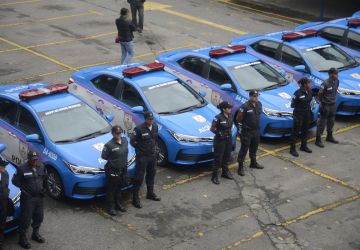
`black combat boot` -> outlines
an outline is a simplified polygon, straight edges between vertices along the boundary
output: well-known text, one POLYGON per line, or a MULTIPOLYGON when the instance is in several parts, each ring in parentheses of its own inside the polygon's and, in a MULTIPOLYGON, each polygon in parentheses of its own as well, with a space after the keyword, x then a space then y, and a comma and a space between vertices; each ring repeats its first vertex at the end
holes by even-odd
POLYGON ((116 202, 115 208, 120 211, 122 212, 126 212, 127 210, 127 208, 124 202, 122 193, 120 192, 118 192, 116 202))
POLYGON ((31 244, 29 242, 25 233, 21 233, 23 234, 20 234, 19 238, 19 242, 18 243, 21 247, 25 249, 29 249, 31 248, 31 244))
POLYGON ((214 170, 212 174, 212 176, 211 180, 214 184, 218 185, 220 184, 219 177, 219 172, 216 170, 214 170))
POLYGON ((305 152, 308 153, 312 153, 312 150, 307 146, 307 142, 306 141, 302 141, 301 145, 300 150, 305 152))
POLYGON ((133 192, 133 199, 132 203, 134 206, 135 207, 139 209, 143 207, 142 206, 139 195, 139 190, 140 192, 139 188, 135 188, 133 192))
POLYGON ((256 159, 251 159, 250 168, 261 169, 265 168, 261 165, 257 163, 256 159))
POLYGON ((335 139, 333 136, 333 133, 332 132, 328 132, 327 134, 326 141, 336 144, 340 143, 336 140, 335 139))
POLYGON ((233 178, 231 173, 228 167, 224 167, 222 170, 222 174, 221 176, 227 179, 228 179, 232 180, 233 178))
POLYGON ((150 200, 157 201, 161 201, 161 198, 156 195, 154 191, 154 187, 148 187, 147 190, 147 194, 146 198, 150 200))
POLYGON ((238 175, 243 176, 245 176, 244 167, 243 163, 242 162, 240 163, 239 161, 238 166, 238 175))
POLYGON ((290 150, 290 154, 295 157, 298 157, 299 155, 296 149, 296 145, 293 143, 292 145, 291 143, 290 150))
POLYGON ((112 204, 110 205, 108 205, 107 212, 108 214, 112 216, 116 216, 117 214, 115 208, 116 207, 112 204))
POLYGON ((324 148, 324 144, 322 143, 321 136, 316 136, 316 138, 315 145, 316 145, 321 148, 324 148))
POLYGON ((32 238, 33 240, 39 243, 45 243, 45 239, 39 234, 39 228, 35 228, 33 229, 32 238))

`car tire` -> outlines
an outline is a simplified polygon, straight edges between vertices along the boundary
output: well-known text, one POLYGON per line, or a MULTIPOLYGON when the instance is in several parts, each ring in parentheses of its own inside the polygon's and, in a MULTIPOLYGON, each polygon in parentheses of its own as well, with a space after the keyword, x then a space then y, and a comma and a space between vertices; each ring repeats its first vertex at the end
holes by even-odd
POLYGON ((168 156, 167 149, 165 145, 162 140, 159 140, 158 143, 159 152, 157 158, 157 165, 160 166, 165 166, 168 162, 168 156))
POLYGON ((54 168, 50 167, 47 168, 48 176, 46 183, 46 188, 49 196, 54 199, 56 200, 60 200, 64 198, 64 187, 61 179, 58 173, 54 168))

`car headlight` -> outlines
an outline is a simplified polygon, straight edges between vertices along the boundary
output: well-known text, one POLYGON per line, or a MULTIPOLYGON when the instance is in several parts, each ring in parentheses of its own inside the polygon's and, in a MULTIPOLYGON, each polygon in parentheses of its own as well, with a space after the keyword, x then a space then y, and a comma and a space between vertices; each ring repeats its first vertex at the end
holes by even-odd
POLYGON ((96 174, 103 173, 104 171, 104 169, 90 167, 78 166, 65 161, 64 162, 67 166, 69 169, 69 170, 75 174, 91 174, 95 175, 96 174))
POLYGON ((21 191, 17 193, 14 197, 15 198, 12 198, 13 203, 14 205, 18 203, 19 202, 20 202, 21 191))
POLYGON ((127 167, 129 167, 135 162, 136 158, 136 154, 135 154, 130 158, 132 159, 128 160, 127 165, 127 167))
POLYGON ((211 142, 213 141, 213 137, 199 137, 187 135, 180 134, 178 133, 173 132, 175 131, 168 130, 169 132, 177 141, 182 142, 191 142, 195 143, 200 142, 211 142))
POLYGON ((356 90, 352 90, 343 88, 338 88, 337 92, 342 95, 360 95, 360 91, 356 90))
POLYGON ((282 111, 266 108, 263 108, 263 113, 267 116, 285 117, 288 117, 293 115, 293 113, 292 112, 282 111))

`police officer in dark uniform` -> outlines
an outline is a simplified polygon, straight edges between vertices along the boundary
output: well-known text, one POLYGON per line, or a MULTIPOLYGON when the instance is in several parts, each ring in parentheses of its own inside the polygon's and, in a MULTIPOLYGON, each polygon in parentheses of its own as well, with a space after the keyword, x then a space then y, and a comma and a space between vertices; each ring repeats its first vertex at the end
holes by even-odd
POLYGON ((294 108, 293 113, 293 126, 292 133, 290 139, 291 142, 290 147, 290 154, 296 157, 300 156, 296 150, 296 139, 301 131, 301 145, 300 150, 308 153, 312 153, 312 150, 307 146, 307 142, 309 125, 312 121, 311 102, 313 98, 311 88, 311 82, 307 77, 299 79, 300 88, 295 92, 291 103, 291 107, 294 108))
POLYGON ((117 215, 116 214, 115 207, 115 199, 117 202, 117 208, 122 212, 126 212, 127 210, 123 201, 122 193, 121 192, 121 188, 126 186, 128 177, 127 170, 128 146, 128 142, 126 138, 122 136, 122 131, 121 127, 116 125, 112 128, 112 132, 113 138, 108 142, 104 146, 101 157, 107 161, 105 168, 105 173, 107 180, 107 205, 108 213, 113 216, 117 215))
POLYGON ((158 126, 153 120, 153 114, 150 112, 145 112, 144 114, 145 122, 135 127, 134 131, 131 137, 131 145, 135 148, 136 152, 136 162, 134 182, 133 195, 133 205, 137 208, 142 208, 139 194, 142 183, 146 172, 146 176, 147 194, 146 198, 151 200, 158 201, 162 200, 154 192, 154 183, 156 171, 155 167, 156 165, 158 148, 157 150, 158 130, 158 126))
POLYGON ((338 142, 333 136, 333 129, 335 120, 336 110, 336 96, 339 85, 338 74, 338 70, 335 68, 330 68, 328 72, 329 78, 322 83, 319 90, 318 97, 320 104, 320 117, 318 121, 316 135, 316 140, 315 144, 323 149, 324 145, 321 140, 321 136, 325 129, 325 124, 327 127, 327 134, 326 141, 331 142, 337 144, 338 142))
POLYGON ((241 130, 240 138, 241 140, 241 147, 238 154, 238 162, 239 166, 238 169, 238 173, 241 177, 245 175, 244 170, 244 165, 243 165, 246 155, 249 149, 249 153, 251 161, 250 168, 263 169, 263 166, 257 163, 256 159, 256 155, 260 138, 260 116, 262 112, 262 104, 258 100, 258 91, 252 89, 249 93, 250 100, 243 104, 239 110, 237 114, 236 121, 238 125, 239 130, 241 130))
POLYGON ((4 237, 4 231, 6 224, 6 220, 8 212, 9 198, 9 190, 8 186, 9 182, 9 176, 7 170, 6 172, 6 167, 8 163, 0 157, 0 250, 2 249, 4 237))
POLYGON ((40 159, 36 151, 29 151, 28 156, 28 161, 17 169, 17 173, 13 176, 13 184, 19 187, 21 191, 20 202, 20 208, 21 210, 19 228, 19 245, 28 250, 31 246, 26 236, 26 232, 32 220, 32 224, 31 225, 33 229, 32 238, 35 241, 39 243, 44 243, 45 239, 39 234, 39 229, 44 217, 43 206, 43 200, 46 190, 46 186, 47 172, 45 167, 38 161, 40 159))
POLYGON ((219 173, 220 167, 222 170, 222 177, 229 179, 233 179, 230 172, 228 168, 228 164, 230 160, 232 147, 232 134, 233 120, 231 116, 231 111, 232 105, 225 101, 223 101, 217 106, 221 111, 221 113, 215 116, 210 130, 215 134, 214 141, 214 161, 213 172, 211 180, 216 185, 220 184, 219 177, 219 173))

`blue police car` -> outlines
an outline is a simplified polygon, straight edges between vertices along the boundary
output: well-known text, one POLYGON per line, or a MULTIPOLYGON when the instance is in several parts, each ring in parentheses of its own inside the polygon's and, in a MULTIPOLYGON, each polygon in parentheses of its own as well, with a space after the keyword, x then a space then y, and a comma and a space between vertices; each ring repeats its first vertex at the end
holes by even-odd
POLYGON ((299 31, 307 29, 318 30, 318 36, 322 37, 336 44, 349 54, 359 61, 360 61, 360 17, 354 14, 354 16, 345 18, 338 19, 326 22, 313 22, 304 24, 299 26, 294 29, 294 31, 299 31))
MULTIPOLYGON (((105 194, 105 176, 103 167, 106 162, 101 157, 101 152, 105 143, 112 138, 110 131, 112 126, 106 119, 102 117, 92 108, 75 96, 67 92, 68 86, 64 84, 35 83, 27 85, 0 85, 0 141, 7 144, 7 148, 3 153, 4 157, 16 166, 23 164, 26 160, 28 151, 32 150, 38 152, 41 162, 47 167, 48 173, 47 189, 50 196, 56 199, 66 196, 71 198, 86 199, 105 194)), ((129 146, 128 168, 131 174, 133 173, 135 158, 135 153, 133 148, 129 146)))
MULTIPOLYGON (((258 58, 247 53, 245 46, 217 46, 208 48, 176 50, 164 53, 158 56, 157 60, 165 64, 168 71, 176 75, 192 86, 195 90, 207 92, 208 100, 216 105, 222 101, 227 101, 233 105, 233 115, 235 115, 240 106, 248 100, 249 90, 256 89, 261 91, 259 98, 263 105, 263 113, 261 116, 261 126, 260 131, 262 137, 281 137, 290 135, 293 123, 292 115, 291 100, 293 94, 298 87, 297 83, 292 82, 286 79, 286 75, 282 75, 269 65, 258 58)), ((311 126, 314 126, 317 116, 318 105, 313 100, 313 106, 314 120, 311 126)))
POLYGON ((317 36, 317 30, 304 30, 295 32, 294 31, 278 32, 265 35, 249 35, 236 38, 231 41, 231 44, 241 44, 247 46, 247 51, 252 54, 273 65, 280 70, 284 70, 290 77, 298 80, 302 77, 306 77, 311 78, 314 92, 318 90, 322 82, 328 78, 328 70, 333 67, 339 69, 339 79, 340 83, 337 95, 337 115, 351 115, 360 114, 360 68, 359 63, 352 57, 334 44, 323 38, 317 36))
MULTIPOLYGON (((17 228, 18 224, 18 220, 20 215, 20 198, 21 192, 18 187, 12 184, 12 178, 16 171, 16 168, 10 163, 9 163, 6 168, 7 173, 8 171, 9 177, 9 191, 10 189, 9 197, 12 201, 12 204, 9 204, 8 215, 6 219, 5 233, 8 233, 13 231, 17 228)), ((0 158, 5 159, 1 154, 6 148, 5 144, 0 144, 0 158)))
MULTIPOLYGON (((74 73, 69 82, 70 91, 84 99, 101 114, 114 114, 115 123, 120 125, 130 134, 135 126, 143 122, 143 111, 150 111, 154 113, 154 118, 159 126, 159 150, 158 165, 164 165, 168 162, 186 165, 208 162, 213 160, 213 154, 212 150, 214 133, 210 132, 211 121, 219 111, 214 106, 210 104, 199 94, 175 76, 163 70, 164 65, 160 63, 152 63, 148 64, 135 64, 114 66, 108 65, 87 68, 74 73)), ((233 141, 235 146, 236 129, 233 130, 233 141)))

